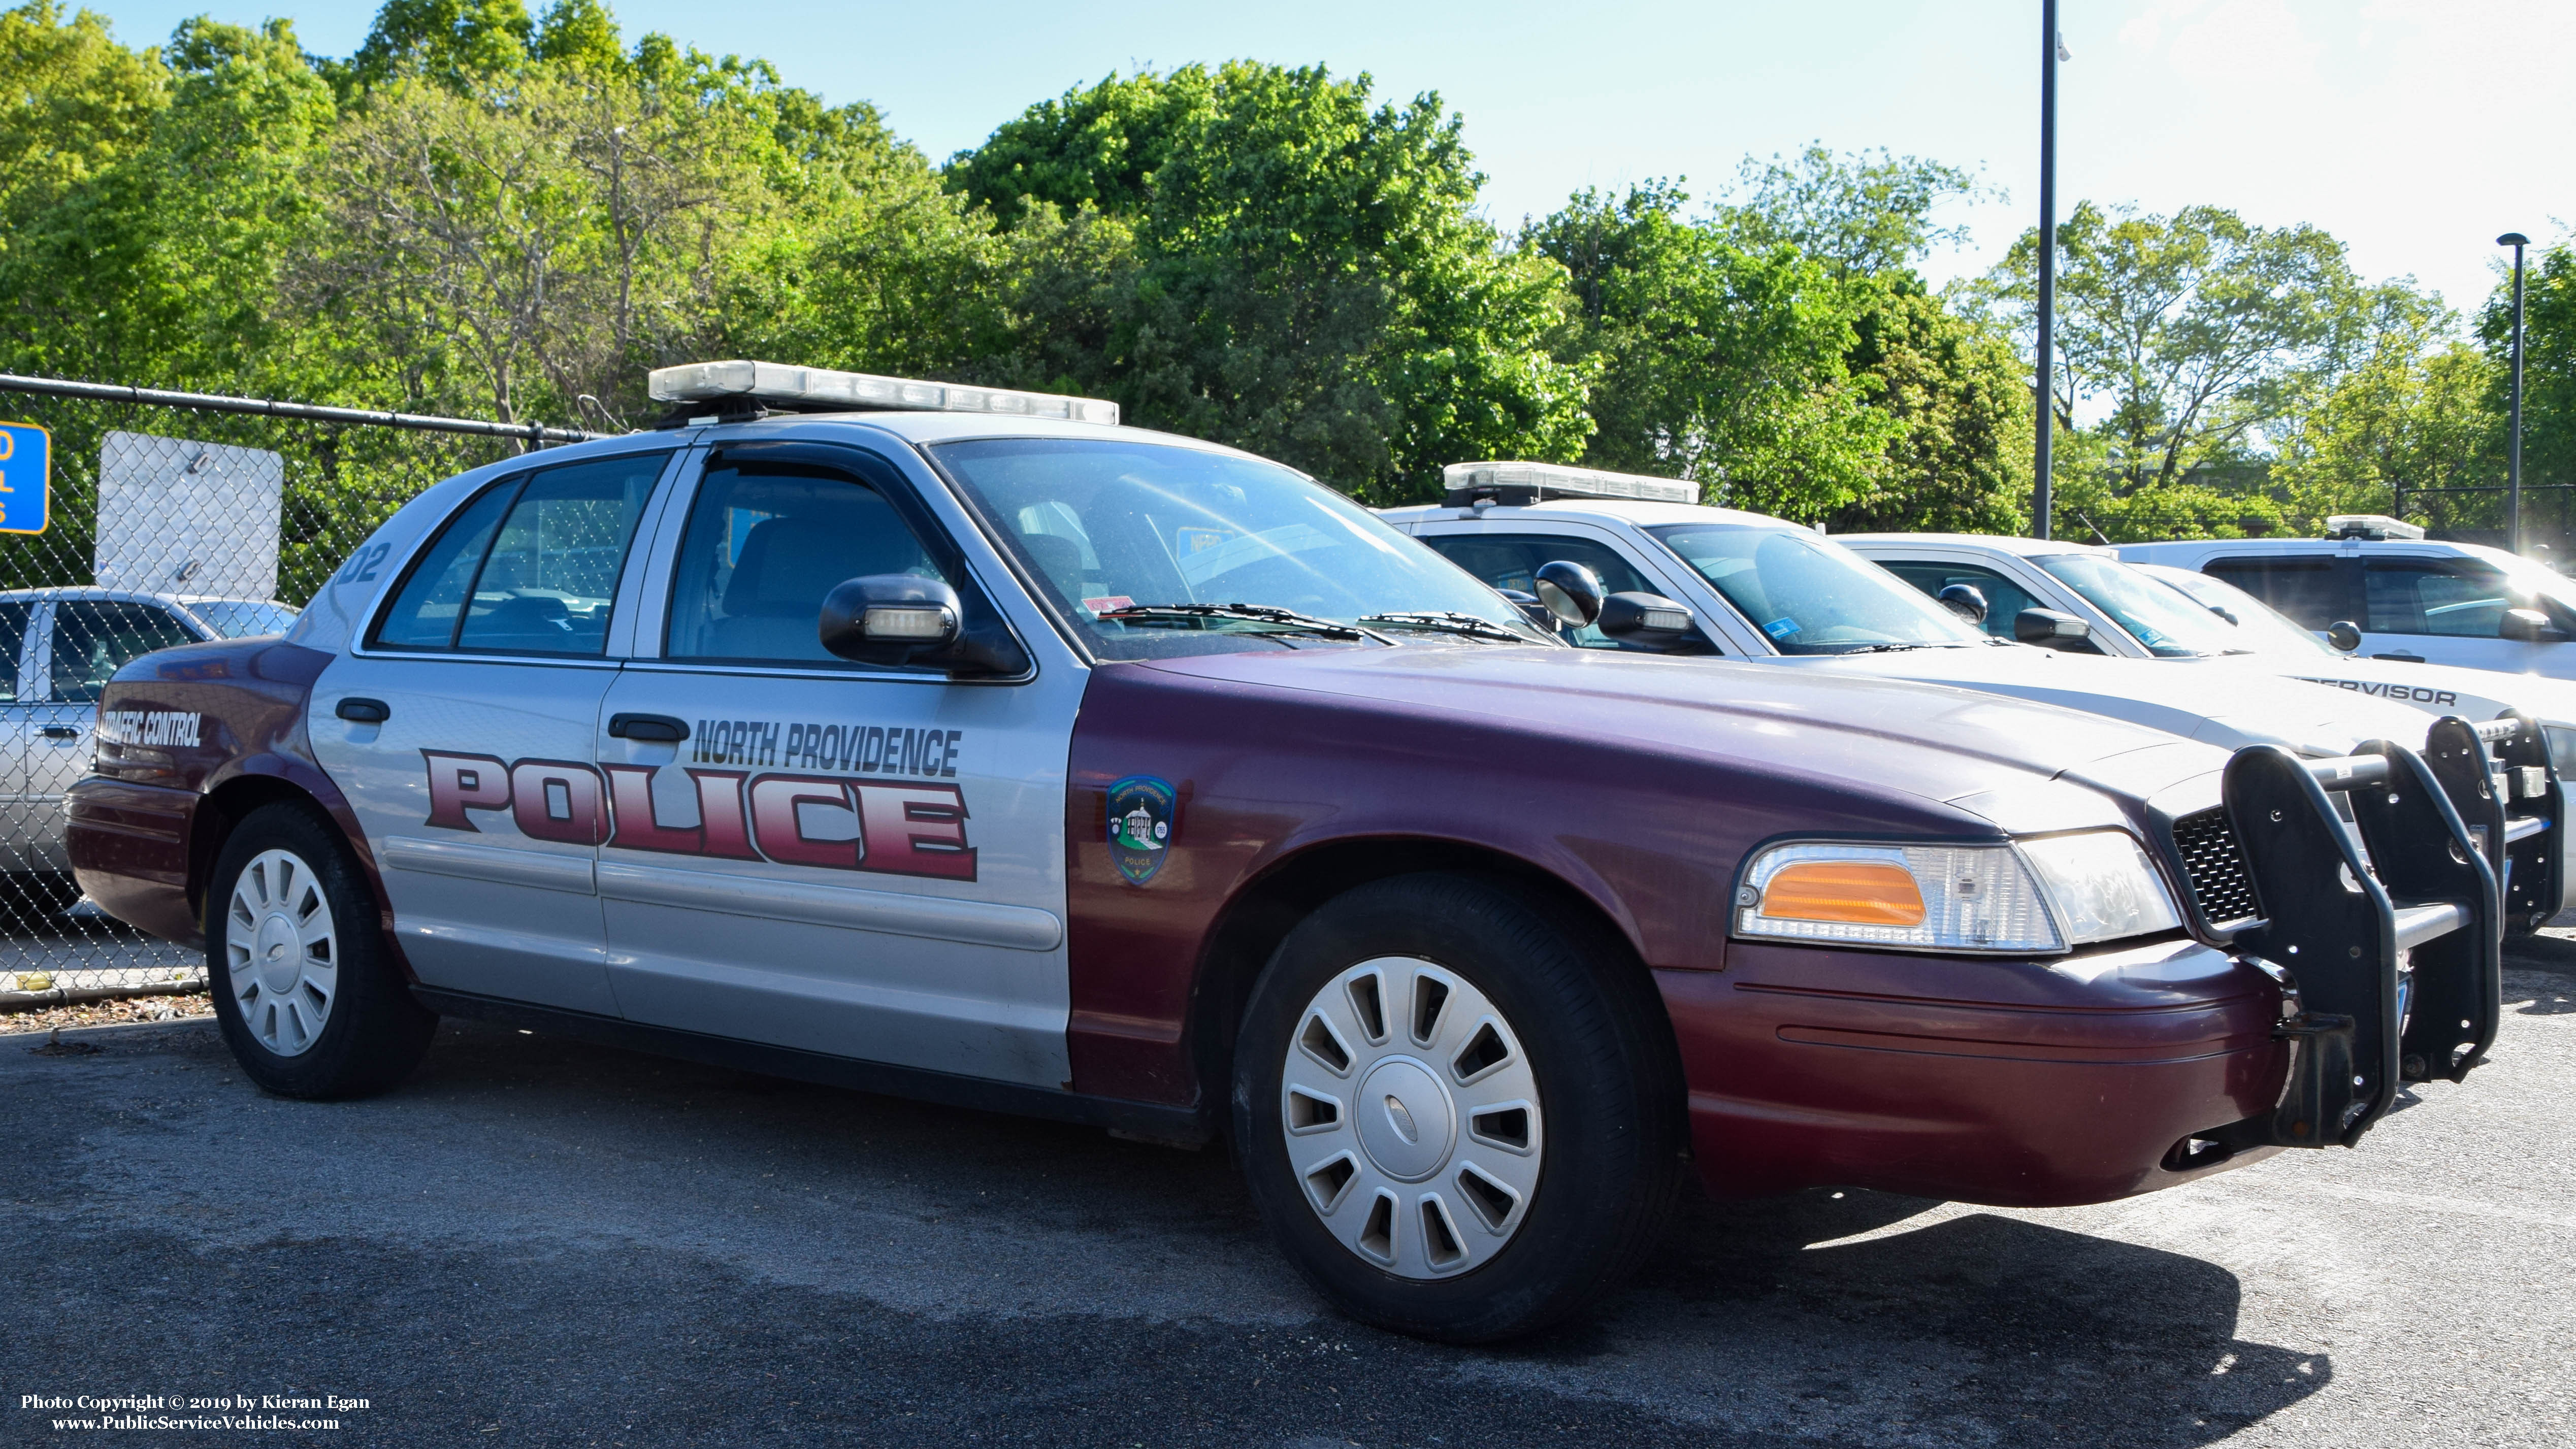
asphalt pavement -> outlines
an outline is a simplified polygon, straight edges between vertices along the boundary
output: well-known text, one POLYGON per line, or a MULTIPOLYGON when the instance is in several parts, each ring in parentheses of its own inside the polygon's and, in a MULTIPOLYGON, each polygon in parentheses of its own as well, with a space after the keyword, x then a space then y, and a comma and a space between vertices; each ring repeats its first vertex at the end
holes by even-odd
MULTIPOLYGON (((334 1417, 333 1444, 1436 1445, 2537 1445, 2576 1443, 2576 1118, 2565 1106, 2576 1055, 2576 942, 2543 940, 2518 952, 2499 1046, 2468 1085, 2424 1087, 2357 1150, 2295 1153, 2164 1194, 2079 1210, 2007 1211, 1856 1192, 1695 1207, 1640 1281, 1588 1320, 1498 1351, 1434 1347, 1352 1326, 1323 1307, 1274 1253, 1222 1152, 1184 1153, 1074 1129, 781 1082, 471 1024, 451 1024, 414 1082, 372 1102, 314 1105, 264 1097, 245 1083, 204 1019, 0 1039, 0 1242, 0 1439, 56 1443, 81 1410, 27 1407, 27 1396, 363 1400, 363 1408, 254 1410, 262 1418, 334 1417)), ((209 1428, 157 1434, 158 1443, 233 1436, 209 1428)))

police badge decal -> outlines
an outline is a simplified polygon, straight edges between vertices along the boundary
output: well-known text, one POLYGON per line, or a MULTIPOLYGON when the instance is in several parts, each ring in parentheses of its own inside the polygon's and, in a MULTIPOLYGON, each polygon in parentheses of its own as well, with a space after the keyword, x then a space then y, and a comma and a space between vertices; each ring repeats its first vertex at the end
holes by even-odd
POLYGON ((1175 817, 1176 795, 1172 784, 1159 778, 1139 775, 1120 779, 1108 789, 1108 842, 1120 873, 1130 884, 1146 885, 1159 871, 1168 857, 1175 817))

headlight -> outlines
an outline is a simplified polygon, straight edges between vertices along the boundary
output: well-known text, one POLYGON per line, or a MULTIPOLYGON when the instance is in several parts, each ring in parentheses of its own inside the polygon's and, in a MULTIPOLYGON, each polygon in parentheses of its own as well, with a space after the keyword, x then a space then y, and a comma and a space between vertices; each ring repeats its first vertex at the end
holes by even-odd
POLYGON ((1800 843, 1771 847, 1750 863, 1738 893, 1737 930, 1740 935, 1932 950, 2022 954, 2058 953, 2080 944, 2175 929, 2181 922, 2168 892, 2134 839, 2120 832, 2090 832, 1996 846, 1936 846, 1800 843))
POLYGON ((2059 927, 2072 945, 2173 930, 2182 924, 2174 902, 2137 841, 2122 832, 2103 831, 2041 838, 2020 843, 2020 851, 2039 879, 2059 927))

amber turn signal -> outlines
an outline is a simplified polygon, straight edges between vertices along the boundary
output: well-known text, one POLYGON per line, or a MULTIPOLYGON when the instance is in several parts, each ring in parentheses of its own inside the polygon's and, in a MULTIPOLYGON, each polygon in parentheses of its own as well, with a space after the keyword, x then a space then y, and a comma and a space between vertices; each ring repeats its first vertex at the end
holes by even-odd
POLYGON ((1759 913, 1770 918, 1906 927, 1919 926, 1927 914, 1921 892, 1911 872, 1895 864, 1865 861, 1821 860, 1794 863, 1778 870, 1762 888, 1759 913))

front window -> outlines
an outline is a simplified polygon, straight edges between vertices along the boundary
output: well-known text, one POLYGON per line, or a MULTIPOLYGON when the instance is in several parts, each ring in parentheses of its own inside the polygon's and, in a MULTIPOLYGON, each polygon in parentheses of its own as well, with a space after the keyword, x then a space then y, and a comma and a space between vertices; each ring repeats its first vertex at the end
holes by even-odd
POLYGON ((2041 568, 2076 591, 2159 658, 2252 652, 2233 626, 2162 583, 2139 574, 2120 561, 2097 554, 2059 554, 2035 559, 2041 568))
POLYGON ((1790 527, 1731 524, 1682 524, 1647 529, 1695 571, 1786 654, 1820 654, 1974 644, 1984 638, 1977 629, 1884 570, 1815 533, 1790 527))
POLYGON ((1506 600, 1356 504, 1278 465, 1252 458, 1161 444, 1104 439, 1008 438, 941 443, 928 449, 1058 612, 1082 629, 1100 658, 1115 659, 1474 638, 1503 642, 1553 643, 1506 600))
MULTIPOLYGON (((855 577, 906 574, 953 584, 884 493, 852 474, 804 465, 753 462, 710 469, 694 502, 676 568, 665 656, 675 659, 711 662, 774 662, 850 667, 823 648, 817 623, 824 600, 841 582, 855 577)), ((852 467, 867 466, 853 455, 852 467)))

